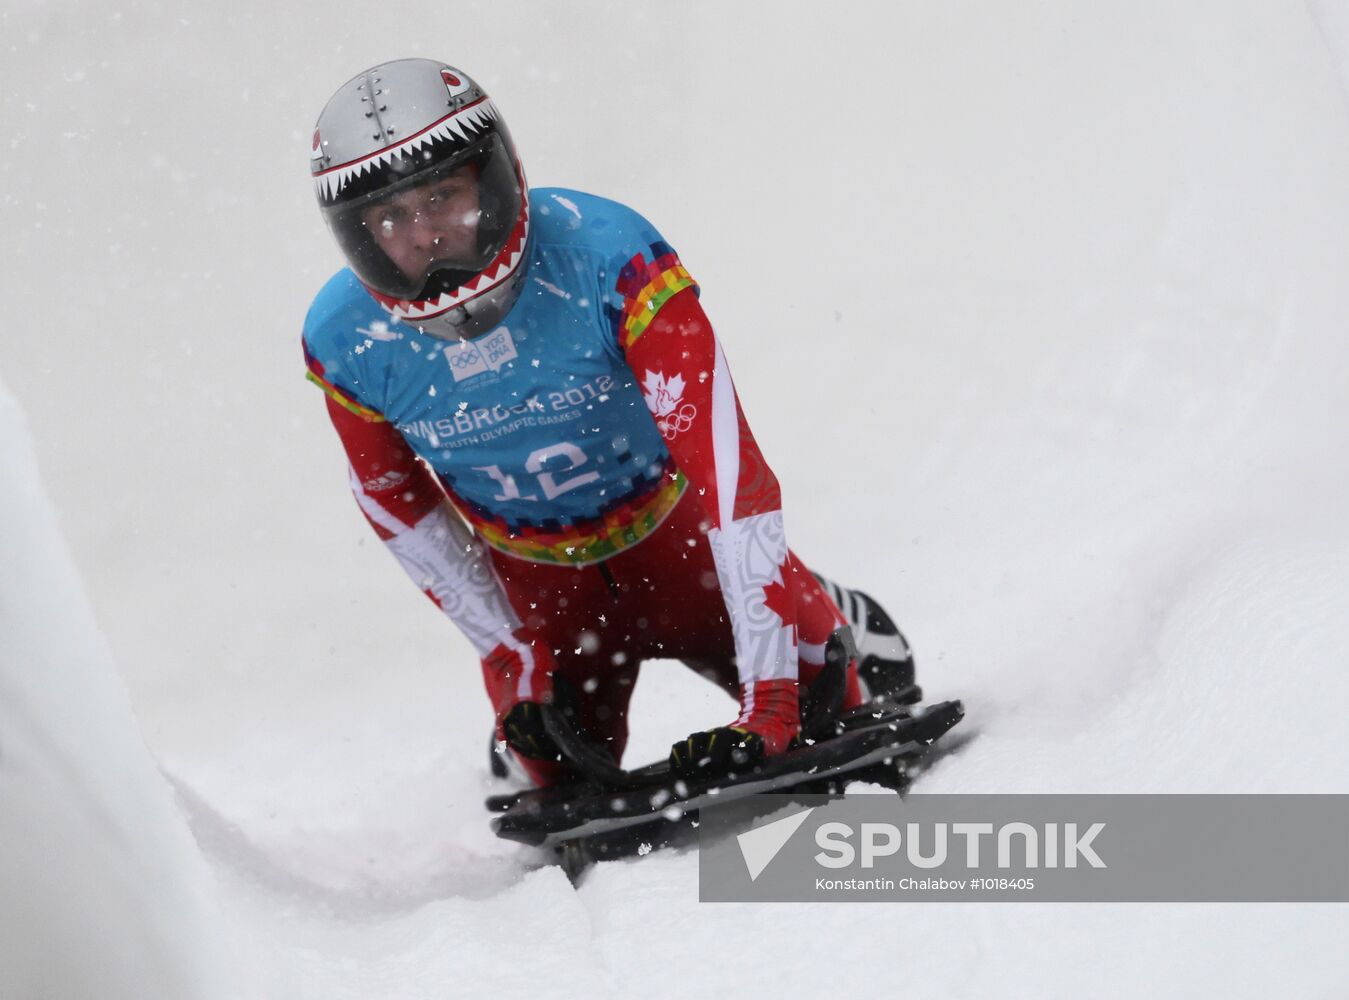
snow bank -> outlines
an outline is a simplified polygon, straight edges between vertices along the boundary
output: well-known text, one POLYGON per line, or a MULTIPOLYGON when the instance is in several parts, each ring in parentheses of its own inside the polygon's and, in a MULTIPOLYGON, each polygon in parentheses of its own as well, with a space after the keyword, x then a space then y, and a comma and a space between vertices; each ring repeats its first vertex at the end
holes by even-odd
POLYGON ((219 960, 208 943, 209 924, 204 901, 209 879, 165 784, 141 739, 128 697, 116 673, 41 485, 23 414, 6 389, 0 384, 0 467, 6 471, 0 489, 0 567, 0 621, 4 648, 0 660, 0 906, 0 996, 13 1000, 101 997, 110 1000, 173 1000, 224 996, 219 960))

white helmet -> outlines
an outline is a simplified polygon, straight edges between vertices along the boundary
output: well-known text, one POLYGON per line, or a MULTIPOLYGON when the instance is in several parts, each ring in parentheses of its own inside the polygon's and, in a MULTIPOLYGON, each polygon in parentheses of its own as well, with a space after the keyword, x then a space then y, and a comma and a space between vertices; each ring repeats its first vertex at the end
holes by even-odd
POLYGON ((519 295, 529 238, 528 191, 515 146, 494 104, 471 78, 451 66, 432 60, 404 59, 373 67, 344 84, 328 102, 318 120, 313 138, 311 170, 322 214, 351 267, 368 291, 395 317, 445 338, 472 337, 498 324, 519 295))

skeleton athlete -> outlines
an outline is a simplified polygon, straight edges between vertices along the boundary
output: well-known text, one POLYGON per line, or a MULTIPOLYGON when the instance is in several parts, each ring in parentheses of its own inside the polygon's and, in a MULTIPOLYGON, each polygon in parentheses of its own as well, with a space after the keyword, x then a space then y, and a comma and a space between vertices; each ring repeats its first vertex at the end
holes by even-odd
POLYGON ((475 645, 502 739, 537 785, 562 781, 568 772, 541 720, 540 704, 556 702, 591 740, 620 761, 627 738, 627 708, 641 664, 651 658, 677 658, 725 687, 740 703, 734 720, 674 744, 670 763, 681 773, 723 769, 785 751, 799 732, 802 695, 829 664, 847 671, 844 708, 862 703, 859 668, 870 690, 908 683, 913 666, 903 639, 874 600, 817 579, 788 547, 779 487, 746 422, 720 345, 698 299, 697 286, 670 244, 639 214, 613 201, 557 187, 530 190, 501 114, 480 87, 457 68, 412 58, 376 66, 345 83, 324 108, 314 136, 310 166, 322 213, 349 263, 317 294, 302 334, 309 377, 327 393, 327 408, 349 458, 351 487, 368 521, 411 577, 475 645))

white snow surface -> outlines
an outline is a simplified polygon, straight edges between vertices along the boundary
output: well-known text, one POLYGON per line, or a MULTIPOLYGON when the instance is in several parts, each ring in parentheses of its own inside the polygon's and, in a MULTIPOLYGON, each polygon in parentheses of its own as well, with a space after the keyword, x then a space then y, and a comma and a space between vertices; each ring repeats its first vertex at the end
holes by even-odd
POLYGON ((213 888, 205 865, 135 724, 132 708, 94 621, 87 599, 41 484, 22 415, 9 393, 0 386, 0 454, 6 474, 0 489, 0 508, 8 529, 0 537, 0 620, 5 641, 0 674, 0 998, 100 997, 128 1000, 143 997, 223 997, 224 954, 216 947, 210 900, 213 888))
MULTIPOLYGON (((314 117, 335 86, 372 62, 412 54, 446 59, 479 76, 509 121, 533 183, 591 190, 633 204, 659 226, 701 283, 754 431, 783 484, 791 544, 814 567, 883 598, 913 640, 928 696, 966 701, 963 740, 923 777, 930 792, 1349 792, 1349 334, 1349 10, 1343 2, 714 4, 393 2, 360 10, 331 5, 16 2, 0 10, 6 133, 0 152, 0 278, 12 318, 0 345, 5 573, 0 588, 0 995, 315 998, 818 996, 1349 996, 1344 905, 699 905, 692 852, 600 865, 578 891, 536 856, 492 837, 483 812, 489 710, 472 650, 409 584, 358 515, 319 394, 302 380, 298 328, 311 296, 341 261, 312 204, 306 161, 314 117)), ((651 758, 692 729, 726 722, 731 702, 672 663, 648 665, 634 701, 632 760, 651 758)))

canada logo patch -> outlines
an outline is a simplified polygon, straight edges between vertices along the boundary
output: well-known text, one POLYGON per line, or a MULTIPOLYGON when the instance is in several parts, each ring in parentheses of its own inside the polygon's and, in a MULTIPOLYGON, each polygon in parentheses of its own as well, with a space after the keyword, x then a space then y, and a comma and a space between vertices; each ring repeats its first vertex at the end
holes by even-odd
POLYGON ((697 415, 697 409, 693 404, 683 402, 686 381, 678 373, 667 379, 663 373, 647 370, 641 387, 648 407, 653 414, 664 439, 671 440, 679 434, 688 431, 697 415))

